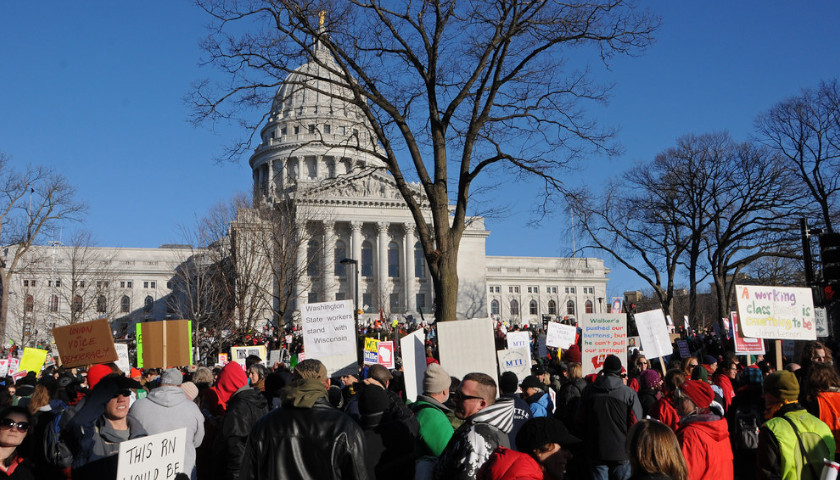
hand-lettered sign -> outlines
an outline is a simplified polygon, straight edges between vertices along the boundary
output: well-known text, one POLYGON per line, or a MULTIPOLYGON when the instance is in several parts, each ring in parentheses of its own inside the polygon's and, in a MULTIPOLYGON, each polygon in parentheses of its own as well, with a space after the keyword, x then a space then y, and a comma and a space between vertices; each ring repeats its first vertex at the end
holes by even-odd
POLYGON ((52 330, 59 353, 62 364, 66 368, 87 365, 118 361, 118 356, 114 346, 113 337, 108 319, 99 319, 92 321, 57 327, 52 330))
POLYGON ((816 340, 816 322, 811 289, 805 288, 741 285, 735 285, 741 333, 746 337, 771 339, 808 340, 816 340))
POLYGON ((184 467, 186 440, 186 427, 175 430, 125 441, 119 443, 118 469, 116 478, 120 480, 147 479, 167 480, 174 479, 178 473, 186 473, 188 477, 191 472, 185 472, 184 467))

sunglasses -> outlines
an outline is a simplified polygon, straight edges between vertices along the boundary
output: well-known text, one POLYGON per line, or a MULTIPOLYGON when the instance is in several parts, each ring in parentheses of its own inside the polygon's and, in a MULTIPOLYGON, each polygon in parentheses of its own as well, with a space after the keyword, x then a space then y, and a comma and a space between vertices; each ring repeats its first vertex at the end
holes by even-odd
POLYGON ((483 397, 467 395, 465 395, 461 392, 460 391, 456 391, 453 395, 453 399, 456 401, 461 401, 471 399, 483 400, 483 397))
POLYGON ((119 391, 111 398, 117 398, 121 396, 126 397, 130 397, 132 392, 128 389, 124 389, 119 391))
POLYGON ((7 418, 3 418, 5 419, 0 420, 0 429, 6 430, 14 428, 21 432, 27 432, 30 426, 30 422, 15 422, 11 419, 7 418))

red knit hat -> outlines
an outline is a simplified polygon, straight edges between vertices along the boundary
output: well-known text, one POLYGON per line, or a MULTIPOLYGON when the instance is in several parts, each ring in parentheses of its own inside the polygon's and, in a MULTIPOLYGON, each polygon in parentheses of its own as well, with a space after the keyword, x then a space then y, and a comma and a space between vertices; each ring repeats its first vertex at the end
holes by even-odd
POLYGON ((577 363, 581 363, 581 351, 577 344, 573 344, 568 350, 561 355, 561 360, 565 360, 566 362, 577 363))
POLYGON ((87 379, 89 388, 93 389, 98 382, 103 378, 114 372, 110 366, 102 364, 98 364, 90 367, 88 371, 87 379))
POLYGON ((129 377, 131 378, 142 377, 143 375, 143 371, 137 368, 133 367, 130 369, 130 373, 129 377))
POLYGON ((714 393, 712 388, 709 384, 699 380, 689 380, 680 385, 679 390, 685 394, 699 409, 704 409, 709 407, 714 398, 714 393))

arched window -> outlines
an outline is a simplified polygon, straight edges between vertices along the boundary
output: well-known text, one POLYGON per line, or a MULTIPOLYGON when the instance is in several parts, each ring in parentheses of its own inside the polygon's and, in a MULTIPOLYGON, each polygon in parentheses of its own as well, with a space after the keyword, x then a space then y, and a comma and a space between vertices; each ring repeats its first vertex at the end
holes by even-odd
POLYGON ((500 311, 499 304, 498 300, 493 299, 495 300, 492 300, 490 306, 491 314, 494 315, 499 315, 500 311))
POLYGON ((417 242, 414 246, 415 266, 415 271, 414 273, 416 278, 425 278, 425 258, 421 243, 417 242))
POLYGON ((59 300, 57 295, 52 295, 50 298, 50 303, 49 310, 51 313, 55 313, 59 311, 58 310, 59 300))
POLYGON ((392 278, 399 278, 399 248, 396 242, 390 242, 388 246, 388 276, 392 278))
POLYGON ((594 313, 593 312, 593 304, 591 300, 587 300, 585 303, 585 313, 590 314, 594 313))
POLYGON ((361 275, 365 277, 372 277, 373 267, 373 250, 371 244, 367 241, 362 242, 362 248, 361 255, 362 259, 361 271, 361 275))
POLYGON ((147 313, 151 313, 153 308, 154 298, 153 300, 152 296, 146 296, 144 302, 144 312, 147 313))
POLYGON ((567 315, 574 315, 575 313, 575 304, 573 300, 569 300, 567 303, 567 315))
POLYGON ((129 313, 131 308, 130 301, 130 297, 126 295, 123 295, 121 299, 121 313, 129 313))
POLYGON ((73 299, 73 301, 72 308, 74 312, 81 312, 82 310, 83 304, 82 297, 79 295, 75 295, 73 299))
POLYGON ((510 314, 515 316, 519 315, 519 304, 517 300, 511 300, 510 305, 510 314))
POLYGON ((27 294, 25 298, 25 312, 33 312, 34 310, 34 299, 32 295, 31 294, 27 294))
POLYGON ((313 240, 309 240, 307 248, 307 275, 312 276, 319 276, 319 257, 318 253, 319 249, 319 245, 317 241, 313 240))
POLYGON ((549 300, 548 305, 548 314, 552 315, 556 315, 557 313, 557 306, 555 301, 553 300, 549 300))
POLYGON ((538 310, 537 301, 532 299, 529 303, 529 311, 530 315, 536 315, 538 314, 538 310))
POLYGON ((346 265, 341 263, 341 260, 347 258, 346 253, 346 247, 344 241, 338 240, 335 245, 334 252, 334 269, 335 267, 334 275, 341 277, 346 277, 346 265))
POLYGON ((105 295, 100 295, 97 297, 96 310, 99 313, 105 313, 107 308, 107 303, 105 295))

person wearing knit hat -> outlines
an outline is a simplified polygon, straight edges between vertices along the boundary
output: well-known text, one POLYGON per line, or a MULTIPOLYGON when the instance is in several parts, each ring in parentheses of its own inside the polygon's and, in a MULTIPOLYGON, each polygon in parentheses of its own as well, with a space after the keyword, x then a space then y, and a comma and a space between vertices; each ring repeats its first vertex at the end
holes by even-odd
MULTIPOLYGON (((176 429, 183 428, 187 430, 183 469, 183 473, 190 475, 192 480, 197 478, 195 466, 196 462, 196 448, 202 443, 205 434, 204 425, 204 417, 199 408, 187 394, 187 390, 183 388, 183 376, 178 368, 169 368, 162 373, 160 386, 151 390, 145 398, 138 399, 131 407, 129 417, 139 422, 150 435, 161 433, 176 429)), ((193 384, 194 394, 197 395, 197 389, 193 384)))
POLYGON ((811 478, 819 478, 823 463, 817 459, 832 459, 837 445, 831 429, 821 420, 807 411, 798 401, 800 389, 796 376, 793 372, 782 370, 768 375, 764 381, 765 418, 769 419, 760 427, 758 441, 756 478, 761 479, 777 478, 790 479, 800 479, 807 475, 811 478), (816 434, 807 436, 808 442, 799 440, 807 433, 816 434), (808 459, 803 466, 801 458, 803 454, 808 459), (811 441, 816 438, 822 439, 817 441, 811 441))
POLYGON ((533 417, 528 403, 516 393, 519 388, 519 381, 517 375, 511 371, 501 373, 499 384, 500 398, 513 400, 514 404, 513 426, 511 430, 508 434, 511 448, 517 449, 516 442, 516 435, 524 424, 533 417))
POLYGON ((647 369, 642 371, 639 377, 639 390, 638 394, 640 402, 642 406, 644 416, 648 416, 651 412, 659 397, 660 389, 662 382, 659 372, 653 369, 647 369))
POLYGON ((729 435, 728 423, 721 416, 711 412, 710 407, 715 395, 710 384, 700 380, 689 380, 679 386, 674 395, 677 410, 681 418, 677 434, 689 471, 688 477, 692 480, 711 480, 732 479, 734 475, 733 464, 733 455, 729 435))
POLYGON ((431 363, 427 365, 423 380, 423 394, 418 396, 416 401, 410 406, 420 426, 420 438, 424 455, 437 458, 446 446, 455 431, 447 417, 453 414, 452 410, 444 405, 450 394, 449 389, 451 381, 449 374, 437 363, 431 363))
POLYGON ((604 362, 602 372, 593 382, 585 387, 581 395, 578 419, 579 424, 588 426, 580 430, 585 450, 589 452, 590 460, 589 469, 592 476, 597 479, 625 480, 630 477, 629 457, 625 449, 626 436, 630 426, 643 417, 642 409, 637 393, 625 384, 621 378, 622 360, 614 355, 608 355, 604 362))

